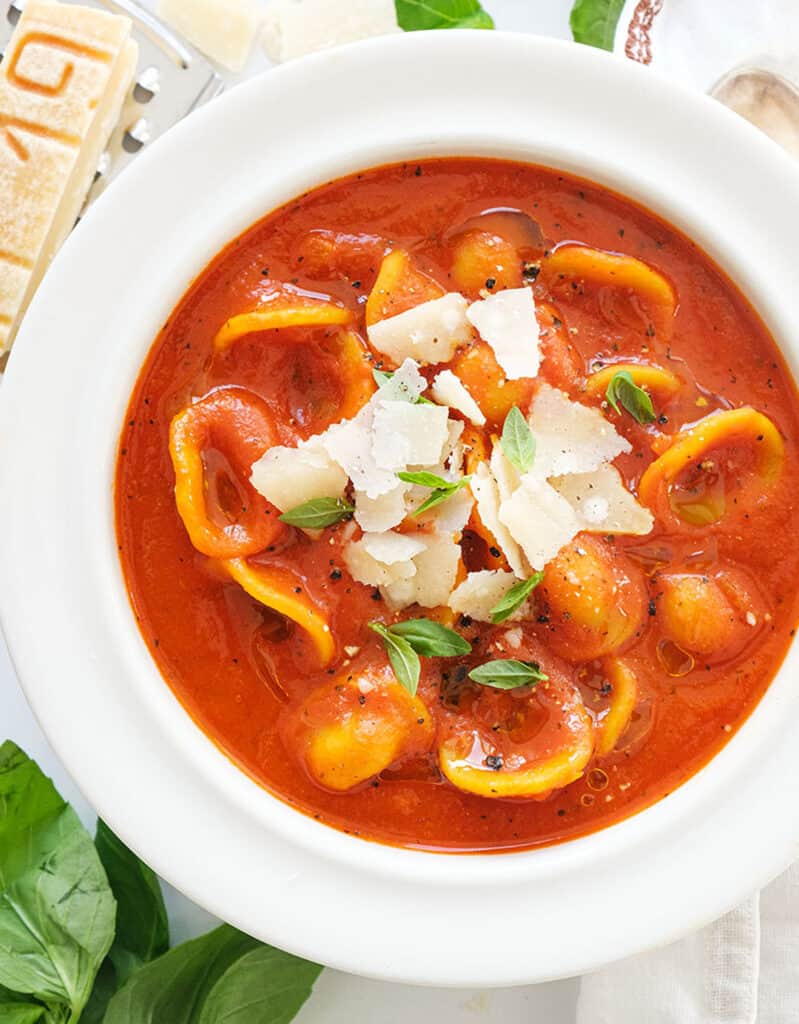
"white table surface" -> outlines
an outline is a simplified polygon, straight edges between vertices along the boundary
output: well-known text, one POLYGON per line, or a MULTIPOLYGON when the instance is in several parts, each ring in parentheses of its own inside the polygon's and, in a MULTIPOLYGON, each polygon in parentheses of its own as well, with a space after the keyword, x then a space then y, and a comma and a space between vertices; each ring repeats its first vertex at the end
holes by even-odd
MULTIPOLYGON (((444 990, 380 983, 330 970, 323 972, 309 1001, 295 1020, 299 1024, 408 1024, 468 1024, 573 1024, 578 983, 574 980, 505 990, 444 990)), ((93 828, 95 814, 53 752, 27 704, 19 686, 4 643, 0 639, 0 740, 13 739, 51 776, 63 796, 72 803, 87 825, 93 828)), ((482 0, 494 17, 498 28, 569 38, 568 15, 572 0, 482 0)), ((170 887, 165 885, 174 943, 212 928, 217 920, 170 887)), ((269 66, 267 61, 256 51, 246 73, 256 73, 269 66)), ((143 0, 146 6, 155 7, 154 0, 143 0)))

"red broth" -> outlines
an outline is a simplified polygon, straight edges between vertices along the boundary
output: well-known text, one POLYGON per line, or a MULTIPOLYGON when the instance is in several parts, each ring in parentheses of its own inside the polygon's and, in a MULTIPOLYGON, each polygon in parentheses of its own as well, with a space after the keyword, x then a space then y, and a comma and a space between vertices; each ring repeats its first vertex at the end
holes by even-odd
MULTIPOLYGON (((796 389, 775 343, 740 291, 694 243, 652 213, 602 187, 549 169, 496 160, 456 158, 382 167, 325 185, 272 212, 228 246, 197 278, 162 329, 137 380, 120 440, 116 487, 118 549, 137 622, 159 670, 193 719, 225 753, 274 795, 329 826, 385 843, 447 851, 499 851, 540 846, 594 832, 665 797, 711 759, 749 716, 781 664, 798 620, 799 546, 790 541, 799 485, 796 389), (671 490, 671 504, 723 500, 726 508, 716 523, 685 522, 655 503, 656 523, 651 535, 588 539, 633 577, 646 613, 620 653, 638 683, 631 718, 610 752, 594 754, 578 779, 532 799, 496 799, 461 790, 446 779, 424 744, 352 790, 335 792, 310 775, 298 755, 298 731, 286 723, 301 702, 335 675, 385 663, 384 647, 366 623, 391 616, 375 589, 353 582, 342 562, 343 524, 313 542, 293 529, 274 530, 262 559, 301 578, 306 594, 328 615, 336 657, 323 671, 307 634, 251 597, 193 546, 176 508, 168 429, 174 416, 216 387, 235 385, 259 395, 274 423, 273 443, 292 445, 338 421, 347 393, 335 328, 306 327, 250 334, 222 353, 214 353, 214 336, 228 318, 252 308, 270 282, 281 282, 347 306, 364 341, 365 304, 386 252, 399 247, 410 253, 415 267, 446 290, 458 290, 455 248, 472 218, 497 207, 524 210, 540 227, 546 252, 567 241, 640 258, 671 282, 679 303, 672 323, 661 323, 627 292, 548 277, 527 220, 493 221, 500 240, 524 255, 537 304, 551 303, 548 325, 562 347, 542 363, 541 376, 585 402, 585 379, 609 362, 653 362, 677 375, 680 390, 666 400, 654 393, 657 422, 640 426, 629 414, 613 421, 634 447, 615 461, 634 494, 645 470, 680 429, 715 411, 750 406, 772 420, 785 444, 778 478, 762 488, 747 448, 732 442, 710 462, 671 490), (702 635, 703 616, 690 616, 692 651, 674 642, 664 607, 681 603, 672 578, 722 579, 737 614, 723 642, 702 635)), ((557 579, 536 597, 535 616, 523 625, 523 651, 532 650, 555 680, 579 693, 591 717, 602 717, 614 686, 603 663, 547 604, 557 598, 557 579)), ((482 703, 453 667, 425 658, 419 692, 434 732, 457 734, 474 714, 505 716, 510 695, 491 693, 482 703)), ((205 452, 205 474, 236 478, 245 472, 218 449, 205 452)), ((453 626, 483 650, 501 628, 460 621, 453 626)), ((463 548, 470 568, 486 565, 485 541, 467 528, 463 548)), ((527 722, 523 744, 552 726, 544 700, 527 722)))

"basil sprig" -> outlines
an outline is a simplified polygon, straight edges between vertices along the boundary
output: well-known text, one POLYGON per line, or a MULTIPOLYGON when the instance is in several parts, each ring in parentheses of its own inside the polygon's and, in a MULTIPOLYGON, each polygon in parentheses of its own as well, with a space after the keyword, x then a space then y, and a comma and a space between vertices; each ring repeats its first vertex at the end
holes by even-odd
POLYGON ((94 843, 76 815, 35 763, 10 741, 0 745, 0 1021, 10 1024, 189 1024, 225 1021, 265 1021, 288 1024, 306 1000, 322 968, 262 943, 227 925, 170 949, 168 923, 158 878, 100 821, 94 843))
POLYGON ((395 0, 398 25, 405 31, 456 28, 479 29, 494 29, 494 22, 490 15, 485 11, 478 0, 395 0))
POLYGON ((570 17, 570 24, 575 41, 607 50, 613 50, 617 24, 624 6, 624 0, 575 0, 570 17))
POLYGON ((620 405, 640 423, 650 423, 656 419, 651 397, 645 390, 636 385, 630 371, 623 370, 615 373, 608 385, 606 391, 606 399, 615 411, 620 414, 620 405))
POLYGON ((280 521, 303 529, 321 529, 335 524, 342 520, 351 518, 354 511, 354 506, 342 498, 323 497, 307 501, 285 512, 279 516, 280 521))
POLYGON ((469 672, 469 678, 476 683, 496 689, 503 690, 510 690, 525 686, 531 686, 548 679, 547 675, 541 672, 539 664, 532 661, 521 661, 513 659, 499 659, 481 665, 469 672))
POLYGON ((421 668, 419 655, 427 657, 451 657, 471 652, 471 644, 456 632, 438 623, 423 618, 403 621, 388 627, 374 620, 367 626, 381 637, 397 681, 414 697, 417 691, 421 668))
POLYGON ((505 595, 490 609, 492 623, 496 625, 504 621, 517 610, 530 594, 543 580, 544 573, 540 571, 534 573, 528 579, 520 581, 509 588, 505 595))
POLYGON ((449 481, 435 474, 426 471, 410 472, 403 471, 396 473, 399 479, 405 482, 431 488, 432 492, 424 502, 414 511, 413 516, 416 517, 447 500, 467 485, 471 477, 467 475, 456 481, 449 481))
POLYGON ((525 418, 517 406, 513 406, 507 415, 504 423, 500 441, 504 454, 520 473, 527 473, 532 467, 535 459, 536 447, 535 438, 525 418))

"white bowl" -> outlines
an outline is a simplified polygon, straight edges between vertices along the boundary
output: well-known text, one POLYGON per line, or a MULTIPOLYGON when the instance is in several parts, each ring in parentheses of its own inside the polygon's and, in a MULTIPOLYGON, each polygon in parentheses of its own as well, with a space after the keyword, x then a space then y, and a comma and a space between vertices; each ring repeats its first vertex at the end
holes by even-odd
POLYGON ((588 49, 520 35, 446 32, 372 40, 290 64, 241 86, 190 117, 139 158, 90 212, 61 251, 29 311, 10 363, 0 405, 0 603, 6 635, 27 696, 57 752, 102 817, 160 874, 208 909, 254 935, 311 959, 357 973, 400 981, 446 985, 507 985, 571 975, 670 940, 720 914, 799 855, 799 677, 795 647, 751 719, 708 766, 660 804, 602 832, 545 849, 502 855, 441 855, 397 849, 353 838, 315 822, 275 799, 226 759, 185 713, 151 661, 131 613, 116 553, 111 489, 117 440, 131 388, 156 331, 193 278, 225 243, 261 216, 305 189, 350 171, 398 159, 450 154, 482 154, 545 163, 608 184, 655 210, 696 239, 742 286, 795 366, 799 299, 795 276, 795 212, 799 207, 799 173, 777 147, 717 104, 669 85, 653 73, 588 49))

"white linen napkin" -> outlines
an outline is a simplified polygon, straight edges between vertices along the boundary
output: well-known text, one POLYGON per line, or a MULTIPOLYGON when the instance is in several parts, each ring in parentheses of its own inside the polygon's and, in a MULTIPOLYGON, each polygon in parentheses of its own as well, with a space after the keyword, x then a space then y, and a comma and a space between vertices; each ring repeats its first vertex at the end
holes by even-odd
MULTIPOLYGON (((675 943, 604 968, 582 979, 577 1011, 577 1024, 799 1024, 799 865, 795 865, 765 889, 712 924, 675 943)), ((799 93, 799 0, 758 0, 752 4, 727 0, 627 0, 618 26, 614 49, 618 55, 655 67, 690 86, 718 95, 718 85, 735 69, 758 68, 779 73, 799 93)), ((753 96, 740 91, 724 100, 799 157, 799 106, 784 105, 785 97, 753 96)))

